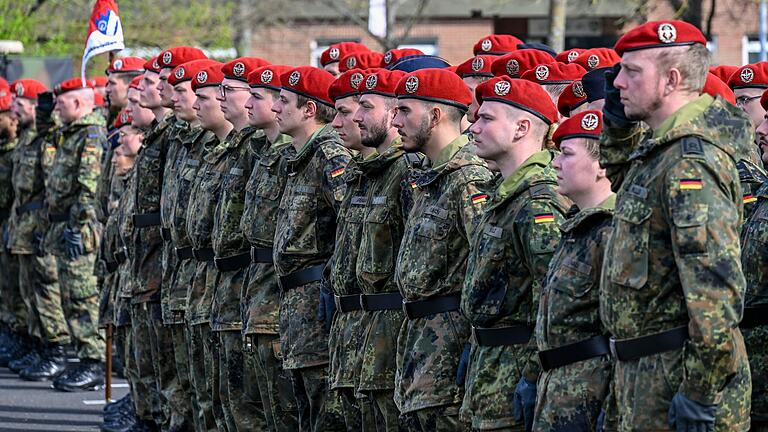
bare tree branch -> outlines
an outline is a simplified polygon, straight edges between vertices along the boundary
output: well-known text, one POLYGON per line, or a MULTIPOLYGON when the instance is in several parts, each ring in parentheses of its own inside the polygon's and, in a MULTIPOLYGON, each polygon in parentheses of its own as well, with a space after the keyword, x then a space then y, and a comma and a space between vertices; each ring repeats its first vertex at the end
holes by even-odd
POLYGON ((368 35, 376 40, 381 46, 386 46, 386 41, 382 38, 369 30, 367 21, 364 20, 358 16, 359 15, 345 5, 340 2, 332 0, 320 0, 321 3, 337 11, 338 13, 354 22, 356 25, 365 30, 368 35))
POLYGON ((424 11, 428 4, 430 0, 419 0, 419 3, 417 9, 413 15, 409 19, 406 23, 400 35, 392 41, 392 46, 385 46, 386 49, 395 48, 406 39, 407 39, 416 23, 422 18, 424 11))

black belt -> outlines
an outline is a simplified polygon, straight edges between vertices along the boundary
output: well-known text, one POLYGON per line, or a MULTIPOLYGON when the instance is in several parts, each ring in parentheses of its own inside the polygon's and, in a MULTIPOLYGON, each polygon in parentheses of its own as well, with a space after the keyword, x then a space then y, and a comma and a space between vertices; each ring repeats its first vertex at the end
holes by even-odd
POLYGON ((680 349, 684 346, 685 341, 689 339, 688 330, 687 326, 683 326, 671 330, 651 335, 636 338, 619 340, 612 338, 609 341, 610 351, 614 358, 620 361, 632 361, 644 357, 673 350, 680 349))
POLYGON ((360 294, 352 295, 334 296, 337 310, 343 313, 363 310, 360 301, 360 294))
POLYGON ((605 336, 600 335, 588 339, 547 350, 541 351, 538 354, 543 370, 547 371, 565 366, 593 358, 610 354, 609 339, 605 336))
POLYGON ((496 346, 519 345, 528 343, 533 333, 533 328, 529 326, 519 325, 493 328, 484 328, 472 327, 472 332, 478 345, 483 346, 496 346))
POLYGON ((169 228, 161 228, 160 235, 161 233, 161 237, 164 242, 172 242, 171 231, 169 228))
POLYGON ((67 222, 69 219, 69 214, 67 213, 48 213, 48 218, 49 222, 54 223, 63 222, 67 222))
POLYGON ((176 256, 179 261, 181 261, 194 258, 193 257, 193 248, 190 246, 186 246, 188 247, 176 248, 175 249, 176 256))
POLYGON ((402 307, 408 319, 416 319, 439 313, 459 310, 460 304, 460 294, 450 294, 452 295, 439 296, 423 300, 402 303, 402 307))
POLYGON ((389 292, 391 293, 375 294, 362 294, 360 300, 362 310, 367 311, 394 310, 403 310, 403 296, 398 292, 389 292))
POLYGON ((250 256, 252 263, 273 263, 273 248, 261 248, 251 247, 250 256))
POLYGON ((325 264, 322 264, 297 271, 279 278, 280 286, 284 292, 316 281, 322 280, 325 267, 325 264))
POLYGON ((192 252, 193 257, 198 261, 212 262, 216 258, 212 248, 206 248, 194 249, 193 247, 192 252))
POLYGON ((241 254, 230 257, 224 258, 215 258, 214 261, 217 270, 224 272, 225 271, 233 271, 242 269, 248 267, 251 261, 250 254, 246 252, 241 254))
POLYGON ((29 202, 17 208, 16 209, 16 214, 21 215, 28 212, 44 208, 45 204, 41 199, 40 201, 35 201, 29 202))
POLYGON ((159 211, 154 213, 133 214, 133 223, 136 228, 143 228, 157 226, 161 225, 161 219, 159 211))
POLYGON ((768 325, 768 305, 758 305, 760 306, 745 307, 742 320, 739 325, 740 328, 749 329, 760 326, 768 325))

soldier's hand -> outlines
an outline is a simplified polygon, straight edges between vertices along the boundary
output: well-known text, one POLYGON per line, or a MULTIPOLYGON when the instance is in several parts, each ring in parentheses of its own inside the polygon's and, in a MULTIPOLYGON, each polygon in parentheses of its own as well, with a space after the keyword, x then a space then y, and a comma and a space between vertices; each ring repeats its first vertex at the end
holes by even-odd
POLYGON ((68 256, 71 260, 75 260, 84 254, 84 248, 82 242, 82 234, 70 227, 66 227, 63 234, 63 240, 65 244, 65 248, 68 256))
POLYGON ((43 92, 38 95, 38 101, 35 108, 36 118, 36 127, 39 132, 44 132, 52 126, 52 122, 51 115, 54 109, 54 102, 53 93, 49 92, 43 92))
POLYGON ((460 358, 456 376, 456 385, 464 387, 466 375, 468 367, 470 353, 471 349, 471 343, 466 343, 460 356, 460 358))
POLYGON ((317 316, 318 321, 323 321, 325 324, 326 331, 330 331, 333 318, 336 308, 334 296, 326 287, 321 287, 320 292, 320 298, 317 316))
POLYGON ((713 432, 715 425, 715 418, 717 410, 717 405, 705 405, 690 399, 680 393, 676 393, 672 400, 668 415, 669 426, 679 432, 713 432))
POLYGON ((620 99, 620 91, 614 85, 614 81, 621 69, 620 63, 616 63, 612 68, 605 72, 605 103, 603 109, 603 117, 608 120, 612 126, 623 128, 630 128, 636 123, 626 117, 624 106, 620 99))
POLYGON ((516 422, 524 422, 526 432, 530 432, 532 430, 536 398, 536 384, 529 381, 524 377, 521 378, 516 387, 514 395, 514 413, 516 422))

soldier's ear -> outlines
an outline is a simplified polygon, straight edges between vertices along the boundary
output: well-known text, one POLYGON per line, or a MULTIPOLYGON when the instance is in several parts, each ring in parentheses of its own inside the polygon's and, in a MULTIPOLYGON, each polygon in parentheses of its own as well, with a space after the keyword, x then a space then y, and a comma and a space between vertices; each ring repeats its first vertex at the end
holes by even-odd
POLYGON ((316 102, 312 100, 308 100, 305 104, 303 108, 305 117, 308 118, 314 117, 317 111, 317 104, 316 102))
POLYGON ((435 105, 430 108, 429 112, 430 126, 435 127, 440 121, 445 114, 440 106, 435 105))
POLYGON ((666 95, 676 90, 678 90, 683 83, 683 78, 681 73, 679 69, 673 67, 668 70, 665 77, 661 77, 665 80, 665 95, 666 95))
POLYGON ((531 120, 525 117, 519 117, 514 123, 515 127, 515 131, 514 138, 518 139, 522 138, 526 136, 530 133, 532 125, 531 120))

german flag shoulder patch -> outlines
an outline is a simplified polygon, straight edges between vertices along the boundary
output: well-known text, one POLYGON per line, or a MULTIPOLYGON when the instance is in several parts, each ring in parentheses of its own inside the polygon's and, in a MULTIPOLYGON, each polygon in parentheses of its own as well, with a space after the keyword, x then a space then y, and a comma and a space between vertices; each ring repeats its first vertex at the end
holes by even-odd
POLYGON ((489 198, 488 194, 482 193, 476 193, 478 194, 474 194, 471 196, 471 200, 472 204, 478 204, 486 202, 489 198))
POLYGON ((681 190, 701 190, 703 187, 703 180, 695 178, 690 179, 679 179, 679 185, 681 190))
POLYGON ((550 223, 555 221, 555 218, 554 213, 550 212, 546 213, 542 213, 536 214, 533 216, 534 224, 546 223, 550 223))
POLYGON ((346 168, 342 167, 331 172, 331 177, 334 178, 335 178, 344 174, 346 168))
POLYGON ((748 204, 753 203, 757 201, 757 198, 755 197, 751 194, 746 194, 744 195, 743 196, 743 204, 748 204))

